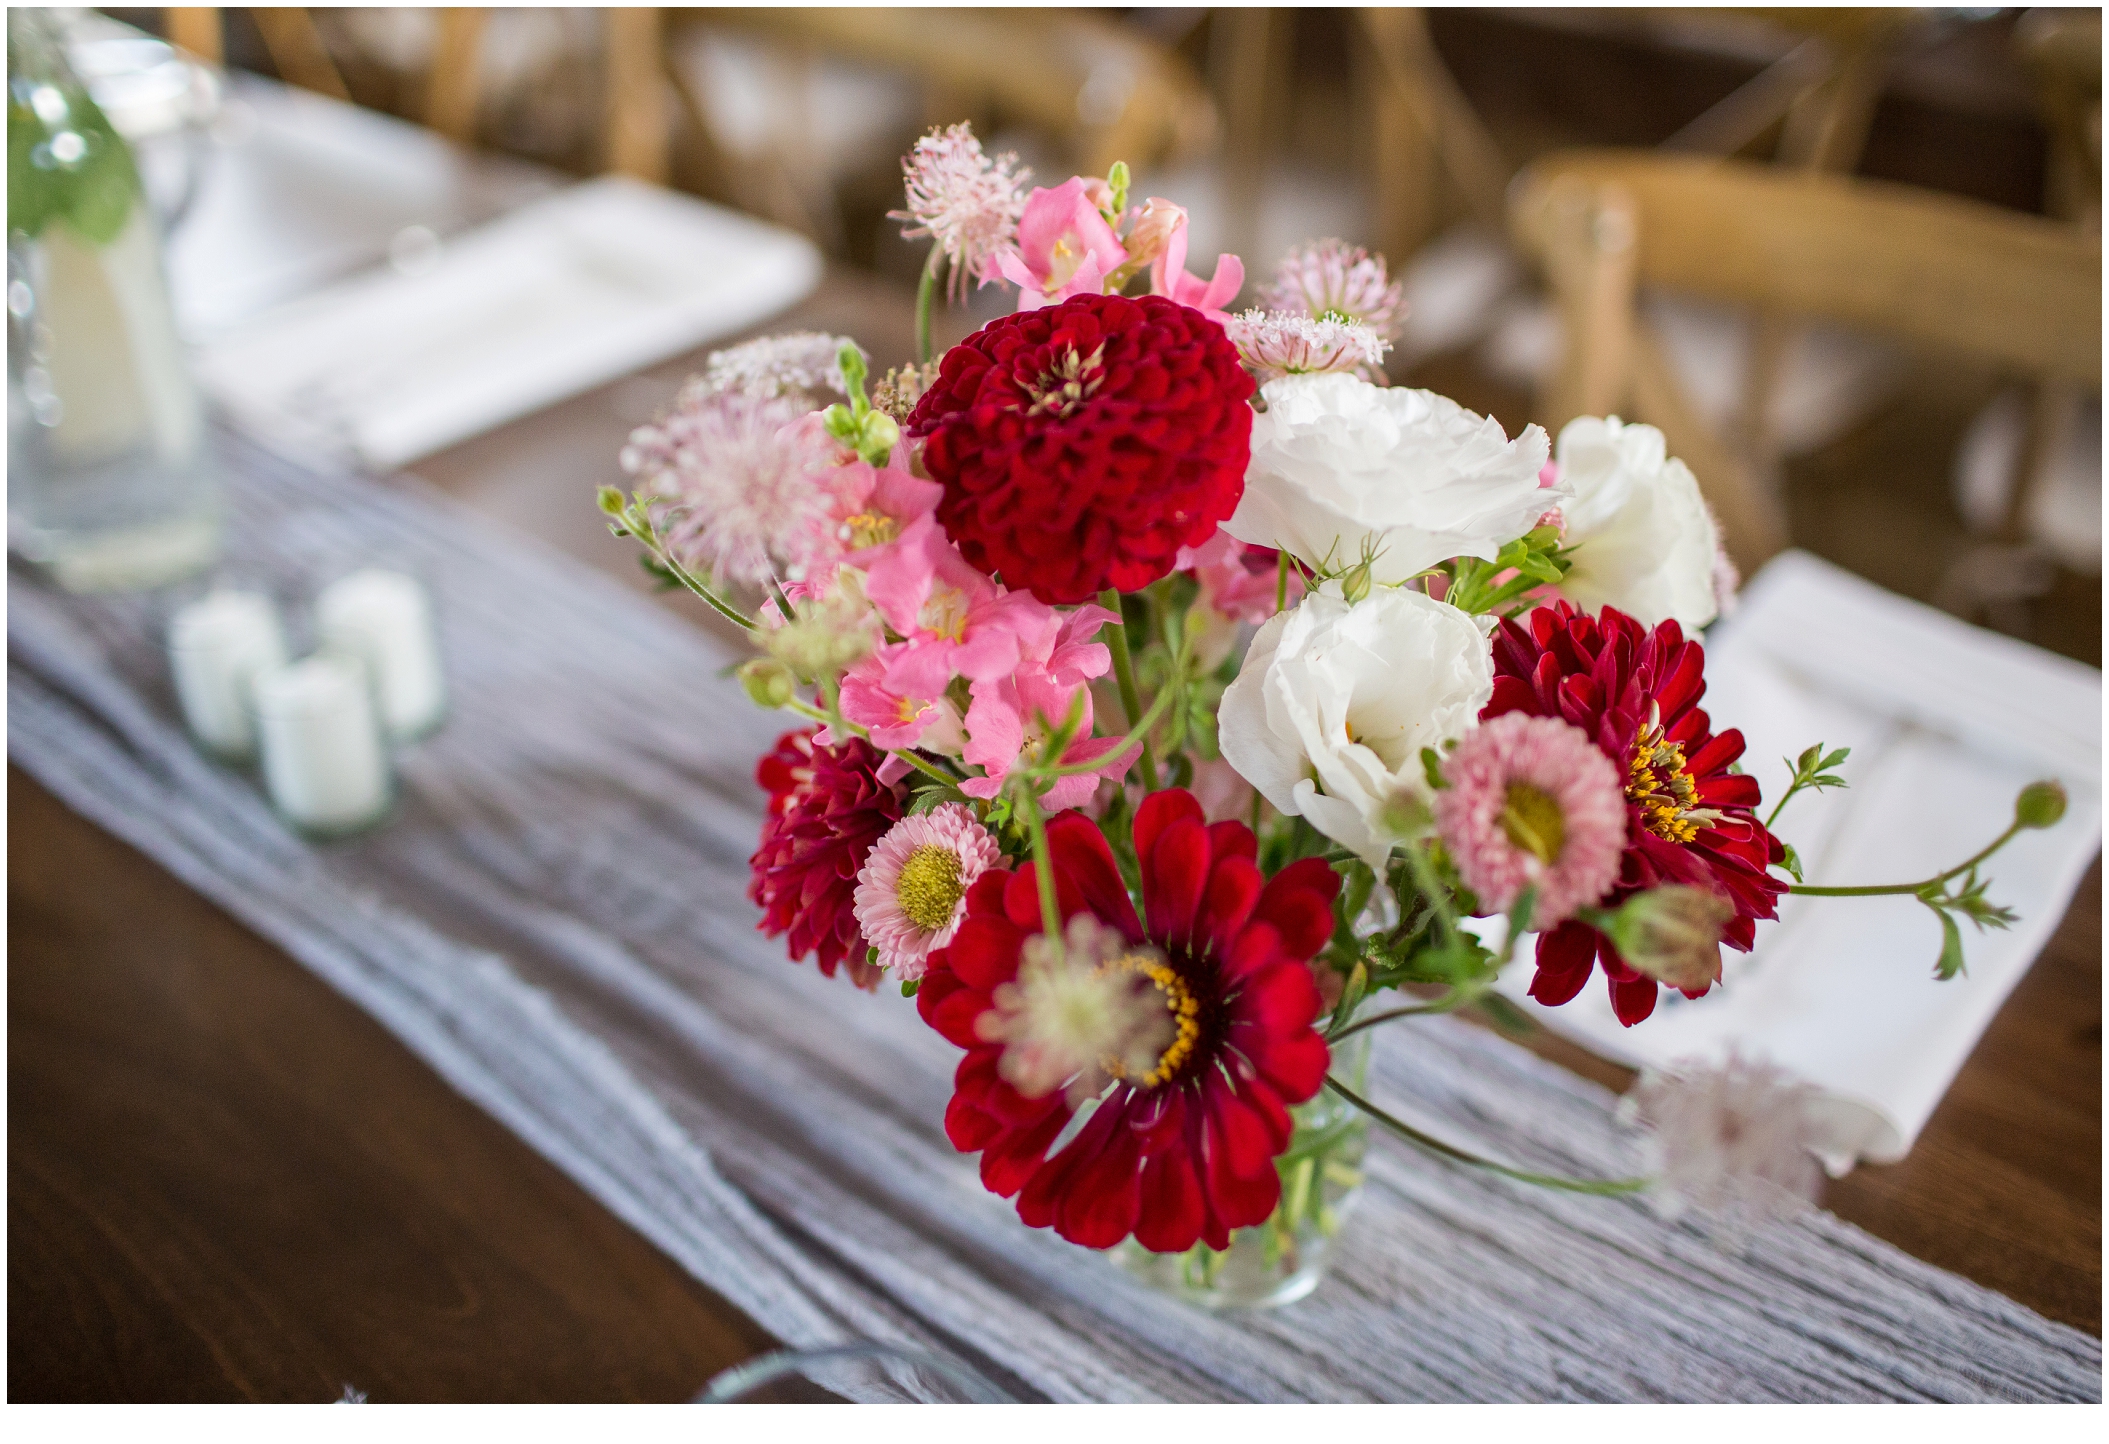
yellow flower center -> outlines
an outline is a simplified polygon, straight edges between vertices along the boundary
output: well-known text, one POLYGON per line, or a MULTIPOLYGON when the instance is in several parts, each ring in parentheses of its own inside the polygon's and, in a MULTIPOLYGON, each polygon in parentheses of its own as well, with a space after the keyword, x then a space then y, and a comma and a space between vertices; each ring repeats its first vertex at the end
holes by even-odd
POLYGON ((1512 782, 1507 786, 1504 806, 1498 818, 1510 842, 1549 866, 1557 862, 1564 847, 1564 816, 1556 800, 1538 787, 1526 782, 1512 782))
POLYGON ((1701 808, 1681 744, 1665 739, 1657 710, 1651 707, 1650 718, 1636 737, 1625 789, 1627 799, 1641 807, 1644 825, 1657 836, 1673 843, 1689 843, 1721 816, 1718 810, 1701 808))
MULTIPOLYGON (((1157 986, 1176 1029, 1172 1040, 1148 1070, 1132 1081, 1143 1088, 1154 1087, 1174 1077, 1192 1056, 1200 1035, 1199 1002, 1176 971, 1153 954, 1138 952, 1116 957, 1102 965, 1101 971, 1121 970, 1139 973, 1157 986)), ((1116 1079, 1127 1079, 1127 1069, 1118 1059, 1108 1058, 1101 1061, 1102 1070, 1116 1079)))
POLYGON ((918 614, 918 623, 924 629, 956 644, 962 640, 967 621, 968 603, 964 593, 953 587, 936 584, 918 614))
POLYGON ((1050 412, 1059 417, 1067 417, 1096 392, 1104 380, 1103 362, 1105 346, 1103 342, 1087 357, 1080 357, 1073 347, 1066 349, 1060 362, 1051 370, 1042 374, 1034 385, 1027 389, 1033 400, 1027 415, 1050 412))
POLYGON ((842 524, 839 537, 853 550, 861 550, 893 541, 899 531, 898 519, 882 513, 865 512, 848 517, 842 524))
POLYGON ((904 914, 921 929, 934 933, 948 925, 964 892, 959 859, 954 850, 935 844, 925 844, 914 851, 903 866, 896 884, 896 898, 904 914))

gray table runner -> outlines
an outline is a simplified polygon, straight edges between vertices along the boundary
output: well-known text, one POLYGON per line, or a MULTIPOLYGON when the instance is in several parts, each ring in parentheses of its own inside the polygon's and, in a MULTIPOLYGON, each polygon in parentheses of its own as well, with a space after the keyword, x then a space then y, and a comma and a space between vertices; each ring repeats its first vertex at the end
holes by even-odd
MULTIPOLYGON (((401 756, 401 814, 366 839, 315 847, 287 833, 248 776, 202 759, 180 731, 150 598, 68 599, 15 572, 9 582, 9 756, 72 807, 146 853, 322 976, 707 1285, 793 1346, 871 1337, 959 1358, 1019 1397, 1064 1400, 2099 1400, 2099 1342, 1819 1213, 1761 1233, 1734 1255, 1636 1201, 1558 1196, 1433 1162, 1380 1136, 1330 1279, 1305 1303, 1263 1315, 1211 1316, 1137 1286, 1104 1259, 1022 1225, 943 1138, 940 1123, 957 1054, 896 995, 870 996, 785 961, 743 895, 762 802, 751 764, 782 728, 716 674, 730 658, 697 628, 426 490, 314 472, 228 436, 232 564, 297 588, 296 556, 362 551, 417 560, 439 592, 455 712, 444 730, 401 756)), ((1605 1092, 1479 1029, 1431 1018, 1389 1027, 1377 1046, 1372 1086, 1416 1120, 1540 1169, 1622 1173, 1633 1163, 1605 1092)))

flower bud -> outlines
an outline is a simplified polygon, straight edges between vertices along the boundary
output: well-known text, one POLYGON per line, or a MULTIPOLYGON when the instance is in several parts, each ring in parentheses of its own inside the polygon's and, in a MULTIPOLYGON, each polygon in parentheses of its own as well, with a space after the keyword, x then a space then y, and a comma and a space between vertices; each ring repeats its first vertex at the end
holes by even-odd
POLYGON ((1674 884, 1652 888, 1633 897, 1600 925, 1628 964, 1645 974, 1688 993, 1703 992, 1721 978, 1720 943, 1725 927, 1735 914, 1733 904, 1705 888, 1674 884))
POLYGON ((1351 605, 1362 601, 1369 595, 1372 583, 1371 562, 1365 559, 1342 576, 1342 598, 1351 605))
POLYGON ((753 702, 764 709, 775 710, 784 707, 795 697, 797 681, 787 666, 773 657, 756 657, 742 664, 736 674, 753 702))
POLYGON ((2030 783, 2017 795, 2015 813, 2016 822, 2023 828, 2040 829, 2052 827, 2063 818, 2067 808, 2067 794, 2061 784, 2053 779, 2030 783))
POLYGON ((1170 238, 1188 219, 1184 208, 1160 198, 1151 197, 1134 223, 1124 242, 1129 265, 1138 269, 1154 261, 1164 250, 1170 238))

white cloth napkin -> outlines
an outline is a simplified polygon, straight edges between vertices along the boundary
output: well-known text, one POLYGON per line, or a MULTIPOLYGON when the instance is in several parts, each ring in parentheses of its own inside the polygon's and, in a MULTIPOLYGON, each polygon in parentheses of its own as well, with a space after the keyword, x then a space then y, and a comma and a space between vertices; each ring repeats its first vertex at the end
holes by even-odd
POLYGON ((628 179, 610 176, 574 186, 443 244, 425 269, 377 269, 273 310, 205 349, 199 371, 205 387, 245 424, 286 439, 344 447, 375 468, 393 467, 631 371, 764 320, 809 293, 821 274, 821 257, 804 238, 735 213, 628 179))
POLYGON ((1740 727, 1750 745, 1741 765, 1761 780, 1769 804, 1785 789, 1790 759, 1814 742, 1851 747, 1847 790, 1797 796, 1778 820, 1778 834, 1798 850, 1809 882, 1842 885, 1920 880, 1966 859, 2009 824, 2015 792, 2032 779, 2057 778, 2068 788, 2070 810, 2056 828, 2022 833, 1987 864, 1991 897, 2021 914, 2011 931, 1963 932, 1967 974, 1945 983, 1932 977, 1941 937, 1938 919, 1912 897, 1783 899, 1778 923, 1760 924, 1754 954, 1725 953, 1724 984, 1698 1001, 1665 990, 1654 1016, 1631 1030, 1617 1023, 1600 977, 1572 1002, 1554 1010, 1528 1002, 1531 939, 1524 939, 1500 987, 1547 1025, 1618 1061, 1638 1068, 1740 1052, 1769 1059, 1824 1091, 1828 1167, 1842 1173, 1857 1159, 1892 1163, 1905 1155, 1993 1016, 2058 925, 2101 840, 2101 673, 1898 597, 1806 553, 1789 552, 1769 563, 1745 591, 1740 610, 1709 636, 1706 706, 1717 730, 1740 727))

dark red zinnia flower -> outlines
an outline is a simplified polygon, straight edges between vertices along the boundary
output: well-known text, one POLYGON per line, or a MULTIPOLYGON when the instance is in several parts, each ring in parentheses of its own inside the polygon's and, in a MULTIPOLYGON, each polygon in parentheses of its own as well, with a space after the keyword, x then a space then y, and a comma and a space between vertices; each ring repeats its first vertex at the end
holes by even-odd
POLYGON ((770 936, 789 934, 789 955, 795 962, 814 952, 823 975, 832 976, 842 964, 859 987, 874 988, 883 973, 865 962, 867 946, 854 916, 854 883, 871 848, 903 815, 900 789, 880 783, 876 774, 885 756, 856 737, 831 747, 814 744, 814 728, 786 733, 756 767, 756 780, 771 796, 758 848, 751 858, 750 899, 765 910, 760 929, 770 936))
MULTIPOLYGON (((1505 619, 1493 641, 1496 681, 1482 720, 1513 711, 1560 718, 1585 731, 1620 768, 1628 801, 1628 837, 1618 882, 1600 905, 1610 909, 1644 889, 1669 882, 1704 887, 1728 900, 1736 909, 1723 941, 1742 952, 1752 947, 1756 920, 1773 918, 1786 885, 1766 870, 1783 859, 1783 849, 1753 813, 1762 798, 1757 779, 1727 771, 1745 750, 1740 731, 1711 732, 1708 714, 1696 706, 1705 692, 1703 648, 1670 620, 1651 630, 1610 606, 1596 618, 1561 601, 1529 613, 1527 628, 1505 619)), ((1600 962, 1620 1021, 1629 1027, 1651 1015, 1658 983, 1627 964, 1607 937, 1577 919, 1539 937, 1531 996, 1554 1006, 1574 998, 1600 962)))
POLYGON ((1322 1084, 1329 1061, 1328 1047, 1312 1026, 1321 1003, 1307 962, 1331 936, 1338 875, 1320 859, 1307 859, 1263 880, 1251 831, 1233 821, 1209 825, 1191 793, 1175 790, 1150 794, 1137 810, 1133 830, 1147 921, 1139 919, 1105 838, 1082 814, 1065 813, 1049 822, 1048 835, 1063 919, 1088 911, 1137 950, 1124 962, 1149 976, 1178 1030, 1153 1067, 1139 1078, 1119 1071, 1073 1139, 1048 1156, 1079 1111, 1063 1089, 1027 1097, 1001 1075, 1002 1045, 985 1037, 998 992, 1017 979, 1023 948, 1042 929, 1034 868, 985 873, 969 892, 966 914, 952 944, 934 954, 917 996, 923 1018, 968 1053, 958 1068, 945 1128, 957 1148, 981 1152, 982 1181, 1000 1196, 1017 1195, 1020 1219, 1088 1247, 1109 1248, 1130 1234, 1152 1251, 1179 1252, 1201 1241, 1226 1249, 1231 1229, 1260 1224, 1274 1212, 1281 1191, 1275 1161, 1292 1136, 1288 1106, 1309 1099, 1322 1084))
POLYGON ((1220 326, 1195 309, 1156 296, 1134 298, 1089 294, 999 319, 944 354, 938 380, 921 397, 907 422, 908 435, 925 438, 924 467, 945 489, 937 519, 970 563, 1053 604, 1093 599, 1106 587, 1135 591, 1170 573, 1180 547, 1202 544, 1237 507, 1249 458, 1252 383, 1220 326))

